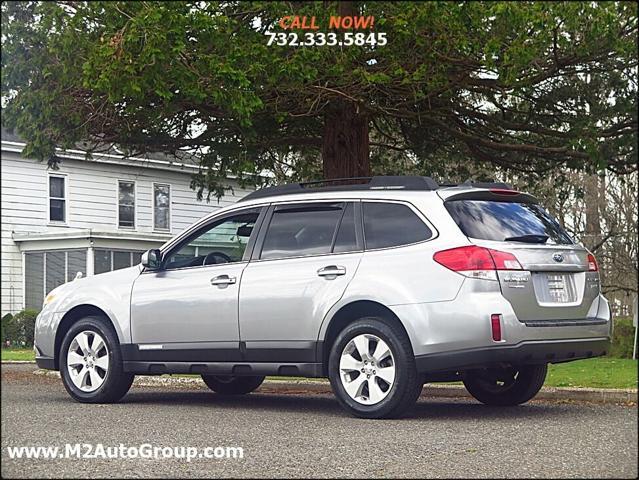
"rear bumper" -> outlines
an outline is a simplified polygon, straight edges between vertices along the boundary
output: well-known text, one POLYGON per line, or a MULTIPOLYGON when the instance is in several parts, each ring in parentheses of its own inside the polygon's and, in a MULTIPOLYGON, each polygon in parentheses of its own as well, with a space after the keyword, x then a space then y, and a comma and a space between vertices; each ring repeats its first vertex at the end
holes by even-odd
POLYGON ((417 368, 421 373, 440 372, 447 372, 494 366, 505 364, 518 365, 533 364, 557 363, 600 356, 604 355, 609 351, 610 341, 608 337, 583 339, 550 341, 526 341, 513 345, 497 346, 448 352, 443 352, 417 356, 416 360, 417 368))

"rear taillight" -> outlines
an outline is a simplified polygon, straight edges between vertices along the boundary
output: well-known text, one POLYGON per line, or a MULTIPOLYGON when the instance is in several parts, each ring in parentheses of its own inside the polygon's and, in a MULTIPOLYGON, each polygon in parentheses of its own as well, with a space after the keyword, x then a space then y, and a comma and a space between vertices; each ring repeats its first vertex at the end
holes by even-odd
POLYGON ((497 280, 496 273, 497 270, 522 270, 521 265, 513 254, 477 246, 465 246, 452 249, 436 252, 433 257, 436 262, 451 270, 472 278, 480 278, 497 280))
POLYGON ((589 253, 587 257, 588 265, 588 271, 592 271, 597 272, 598 270, 598 265, 596 259, 593 254, 589 253))
POLYGON ((495 265, 488 249, 475 246, 467 246, 436 252, 433 257, 434 260, 449 269, 455 271, 491 270, 495 270, 495 265))
POLYGON ((489 251, 495 263, 496 270, 522 270, 522 267, 519 262, 513 254, 489 249, 489 251))

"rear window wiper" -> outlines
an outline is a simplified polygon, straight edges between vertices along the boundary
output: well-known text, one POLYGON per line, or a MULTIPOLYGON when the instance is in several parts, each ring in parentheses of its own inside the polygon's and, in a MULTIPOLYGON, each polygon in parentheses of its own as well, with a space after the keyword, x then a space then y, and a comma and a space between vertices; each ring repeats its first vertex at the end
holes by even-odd
POLYGON ((546 243, 550 236, 539 234, 528 234, 526 235, 517 236, 509 237, 505 238, 504 241, 516 241, 530 243, 540 243, 538 244, 546 243))

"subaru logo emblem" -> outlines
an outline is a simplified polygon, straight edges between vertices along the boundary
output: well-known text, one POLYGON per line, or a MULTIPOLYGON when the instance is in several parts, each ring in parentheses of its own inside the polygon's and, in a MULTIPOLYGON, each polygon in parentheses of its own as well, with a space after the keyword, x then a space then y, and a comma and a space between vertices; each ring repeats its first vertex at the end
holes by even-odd
POLYGON ((563 262, 564 258, 564 256, 560 253, 555 253, 552 258, 553 258, 554 261, 559 263, 563 262))

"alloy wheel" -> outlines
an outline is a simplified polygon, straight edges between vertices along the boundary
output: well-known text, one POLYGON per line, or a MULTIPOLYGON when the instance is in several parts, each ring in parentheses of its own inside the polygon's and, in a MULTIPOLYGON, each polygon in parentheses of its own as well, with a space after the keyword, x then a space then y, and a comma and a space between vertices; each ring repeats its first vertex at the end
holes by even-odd
POLYGON ((109 367, 109 353, 106 343, 100 334, 94 331, 86 330, 77 334, 70 343, 67 355, 67 367, 71 380, 76 387, 84 392, 90 393, 95 391, 105 382, 109 367))
POLYGON ((396 370, 395 361, 391 349, 385 341, 373 334, 360 334, 350 340, 344 348, 341 355, 339 365, 340 378, 344 389, 351 398, 360 404, 369 405, 377 404, 387 397, 391 390, 395 380, 396 370))

